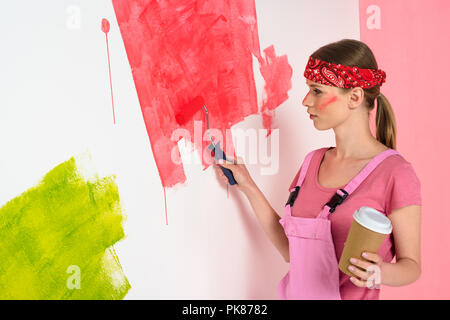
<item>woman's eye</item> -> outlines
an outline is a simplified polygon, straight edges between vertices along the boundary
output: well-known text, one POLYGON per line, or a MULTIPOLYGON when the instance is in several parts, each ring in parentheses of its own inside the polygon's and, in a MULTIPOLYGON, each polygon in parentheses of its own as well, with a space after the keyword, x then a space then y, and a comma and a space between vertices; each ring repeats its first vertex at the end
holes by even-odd
POLYGON ((313 90, 314 94, 318 94, 317 95, 321 93, 321 91, 317 89, 315 89, 313 90))

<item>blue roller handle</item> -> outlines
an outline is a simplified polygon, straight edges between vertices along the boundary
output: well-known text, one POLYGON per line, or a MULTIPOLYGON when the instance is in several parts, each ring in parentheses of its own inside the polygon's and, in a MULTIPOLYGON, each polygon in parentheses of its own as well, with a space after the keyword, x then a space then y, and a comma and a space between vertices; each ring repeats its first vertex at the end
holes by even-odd
POLYGON ((237 184, 236 180, 234 178, 233 174, 231 170, 223 167, 219 165, 225 176, 227 177, 230 184, 231 185, 237 184))
MULTIPOLYGON (((209 147, 212 151, 216 160, 222 159, 226 161, 227 158, 226 155, 220 147, 220 142, 218 142, 215 146, 215 147, 211 144, 209 147)), ((236 181, 231 170, 219 165, 221 169, 224 174, 228 179, 230 185, 234 185, 238 183, 236 181)))

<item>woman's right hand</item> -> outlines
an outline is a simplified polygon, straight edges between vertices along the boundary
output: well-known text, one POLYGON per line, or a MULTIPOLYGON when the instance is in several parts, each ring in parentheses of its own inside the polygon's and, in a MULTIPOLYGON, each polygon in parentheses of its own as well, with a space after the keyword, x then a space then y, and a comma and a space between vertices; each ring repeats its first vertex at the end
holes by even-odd
POLYGON ((221 178, 227 183, 229 183, 228 178, 224 174, 222 170, 219 166, 222 166, 232 171, 234 178, 237 183, 237 187, 244 193, 256 186, 247 169, 242 158, 238 157, 235 159, 228 157, 228 161, 220 160, 214 164, 215 169, 217 170, 221 178))

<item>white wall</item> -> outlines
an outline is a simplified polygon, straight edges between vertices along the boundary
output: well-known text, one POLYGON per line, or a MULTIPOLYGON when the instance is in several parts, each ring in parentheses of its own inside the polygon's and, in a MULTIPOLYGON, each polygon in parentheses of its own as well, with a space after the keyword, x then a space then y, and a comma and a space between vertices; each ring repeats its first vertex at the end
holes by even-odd
MULTIPOLYGON (((0 53, 0 153, 0 206, 37 183, 44 174, 60 163, 85 151, 90 153, 100 175, 116 174, 122 203, 127 219, 124 226, 127 238, 114 246, 132 287, 126 298, 133 299, 277 299, 276 285, 289 268, 259 226, 246 198, 231 186, 228 199, 225 185, 216 175, 212 167, 202 172, 201 165, 184 165, 188 182, 166 191, 169 225, 165 225, 164 196, 144 125, 133 80, 111 2, 105 0, 85 1, 20 1, 0 4, 0 38, 2 42, 0 53), (117 124, 113 126, 104 32, 99 29, 102 17, 112 22, 109 37, 116 117, 117 124), (70 5, 80 9, 80 29, 68 28, 70 5)), ((318 132, 300 103, 307 92, 303 72, 308 55, 323 44, 343 38, 359 38, 358 0, 282 1, 256 0, 261 50, 273 44, 278 55, 286 54, 294 71, 290 98, 276 110, 275 125, 279 128, 280 148, 280 169, 276 175, 261 175, 259 165, 249 165, 250 172, 276 211, 281 215, 288 195, 287 189, 307 153, 313 149, 334 144, 332 132, 318 132)), ((252 116, 232 128, 262 128, 260 116, 252 116)), ((263 93, 263 82, 256 63, 254 68, 259 100, 263 93)), ((189 157, 187 148, 181 156, 189 157)))

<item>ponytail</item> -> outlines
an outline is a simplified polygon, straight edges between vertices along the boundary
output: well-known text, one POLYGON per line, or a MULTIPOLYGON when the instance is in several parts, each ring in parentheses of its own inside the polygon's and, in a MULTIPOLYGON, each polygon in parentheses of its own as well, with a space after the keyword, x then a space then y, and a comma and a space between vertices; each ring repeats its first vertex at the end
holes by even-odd
POLYGON ((396 148, 396 123, 394 113, 390 103, 384 95, 380 93, 375 99, 377 100, 376 121, 376 139, 383 144, 388 147, 395 150, 396 148))

